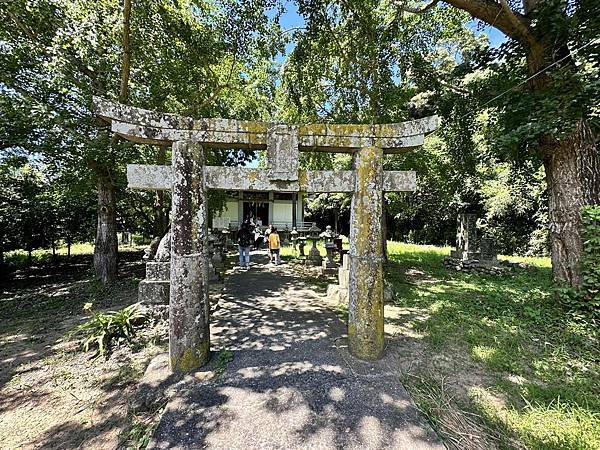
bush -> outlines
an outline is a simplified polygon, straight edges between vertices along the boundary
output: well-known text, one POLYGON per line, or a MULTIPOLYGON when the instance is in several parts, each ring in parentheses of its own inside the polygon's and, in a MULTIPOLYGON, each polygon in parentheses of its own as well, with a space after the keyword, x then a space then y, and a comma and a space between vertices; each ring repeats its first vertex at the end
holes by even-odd
MULTIPOLYGON (((94 347, 101 356, 114 345, 117 340, 122 339, 130 340, 135 333, 137 328, 145 321, 145 317, 141 311, 138 303, 137 303, 116 311, 111 311, 107 313, 93 313, 91 318, 76 328, 73 335, 82 336, 81 344, 83 351, 87 352, 94 347)), ((92 303, 88 303, 83 307, 87 311, 91 311, 92 307, 92 303)))
POLYGON ((597 311, 600 309, 600 206, 588 206, 583 208, 582 212, 583 230, 583 247, 584 253, 582 265, 583 281, 583 287, 582 292, 583 296, 583 300, 588 308, 597 311))
POLYGON ((564 291, 567 302, 570 308, 577 312, 591 314, 593 318, 600 318, 600 206, 587 206, 582 209, 582 233, 583 249, 582 268, 583 284, 581 289, 577 291, 571 289, 564 291))
POLYGON ((149 245, 152 239, 146 236, 141 235, 137 234, 133 234, 132 237, 132 241, 134 245, 149 245))

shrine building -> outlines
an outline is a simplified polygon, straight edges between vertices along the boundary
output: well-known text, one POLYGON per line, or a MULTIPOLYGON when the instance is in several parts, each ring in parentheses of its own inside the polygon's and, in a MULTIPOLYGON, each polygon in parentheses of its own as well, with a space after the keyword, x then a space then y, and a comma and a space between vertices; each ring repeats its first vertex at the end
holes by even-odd
POLYGON ((267 227, 270 223, 280 229, 304 228, 311 225, 304 222, 304 209, 305 197, 303 193, 290 192, 240 191, 227 191, 227 196, 225 208, 221 213, 213 218, 212 228, 226 228, 237 229, 244 220, 251 220, 258 226, 267 227))

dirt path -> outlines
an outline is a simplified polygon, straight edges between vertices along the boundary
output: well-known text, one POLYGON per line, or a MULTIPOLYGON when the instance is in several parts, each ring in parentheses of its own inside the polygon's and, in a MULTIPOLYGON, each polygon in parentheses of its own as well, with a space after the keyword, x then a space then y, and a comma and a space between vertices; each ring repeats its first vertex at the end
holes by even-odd
POLYGON ((420 449, 443 448, 438 438, 424 422, 395 374, 385 369, 385 363, 369 364, 358 362, 348 355, 345 344, 345 327, 324 300, 287 266, 274 267, 266 264, 266 255, 252 255, 261 263, 246 271, 234 270, 228 279, 212 321, 212 351, 225 356, 213 360, 213 372, 218 376, 204 381, 202 373, 186 377, 178 386, 166 409, 149 448, 226 448, 230 449, 255 448, 268 449, 289 448, 403 448, 420 449))

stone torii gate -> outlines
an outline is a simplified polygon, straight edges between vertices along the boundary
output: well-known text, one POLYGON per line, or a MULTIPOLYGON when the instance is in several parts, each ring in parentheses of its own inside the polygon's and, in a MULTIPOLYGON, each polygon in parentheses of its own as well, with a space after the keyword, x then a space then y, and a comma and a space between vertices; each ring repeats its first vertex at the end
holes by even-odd
POLYGON ((209 358, 209 320, 207 240, 207 189, 301 192, 309 193, 352 192, 349 261, 349 301, 348 340, 350 353, 362 359, 371 360, 382 357, 384 346, 384 291, 382 213, 384 192, 399 191, 415 191, 416 175, 411 171, 383 171, 384 153, 407 152, 423 144, 424 136, 437 128, 437 116, 401 123, 377 125, 335 125, 329 124, 287 125, 225 119, 194 119, 173 114, 159 113, 94 98, 97 116, 110 122, 112 131, 130 141, 149 144, 172 145, 172 166, 127 165, 128 186, 133 189, 172 190, 172 214, 169 325, 169 350, 171 369, 175 371, 190 371, 203 365, 209 358), (211 148, 236 148, 267 149, 267 169, 205 166, 205 151, 211 148), (299 151, 352 152, 354 159, 354 171, 311 171, 298 169, 299 151))

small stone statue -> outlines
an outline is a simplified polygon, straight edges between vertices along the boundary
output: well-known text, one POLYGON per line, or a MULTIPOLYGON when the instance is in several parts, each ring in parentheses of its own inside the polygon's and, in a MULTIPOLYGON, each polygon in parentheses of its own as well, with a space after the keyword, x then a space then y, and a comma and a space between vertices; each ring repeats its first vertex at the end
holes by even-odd
POLYGON ((162 237, 154 258, 155 261, 170 261, 171 249, 171 232, 169 227, 169 231, 162 237))
POLYGON ((157 252, 161 239, 160 237, 154 237, 148 247, 144 250, 144 254, 143 259, 144 261, 148 261, 153 260, 157 252))

